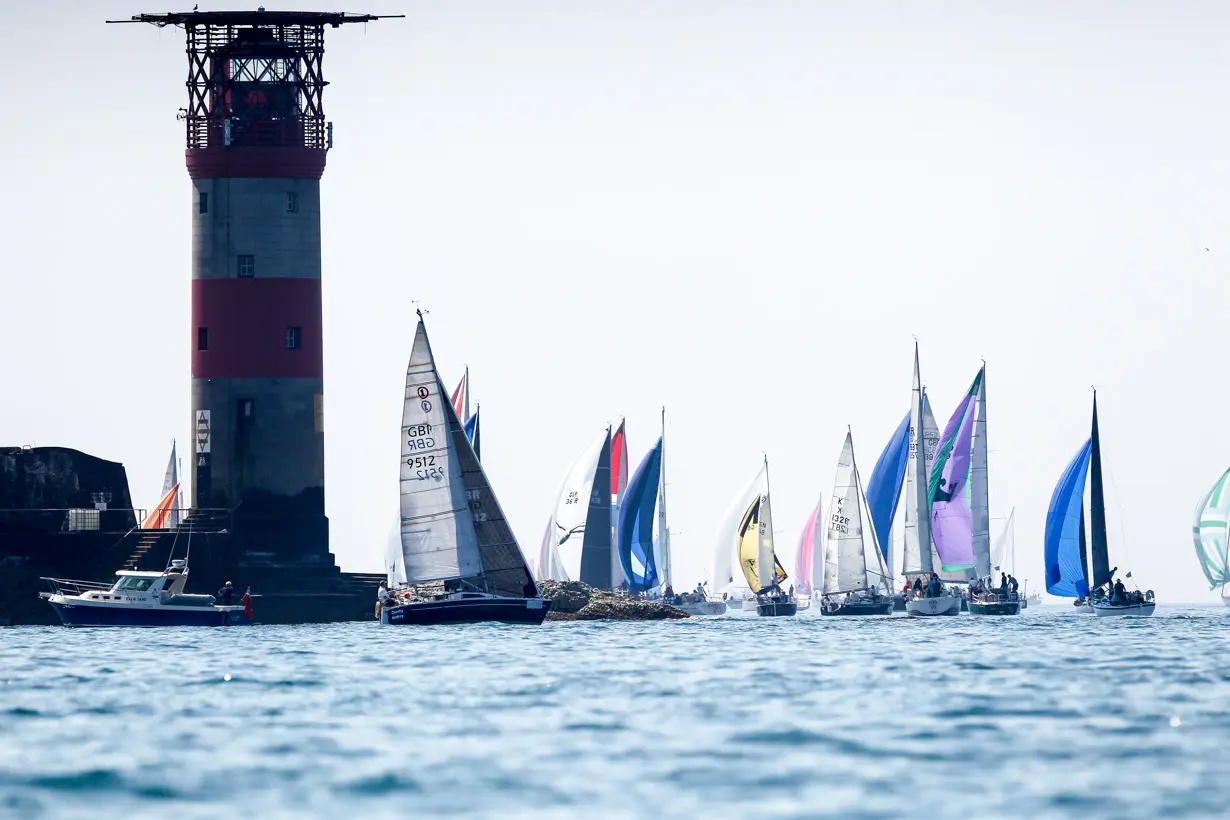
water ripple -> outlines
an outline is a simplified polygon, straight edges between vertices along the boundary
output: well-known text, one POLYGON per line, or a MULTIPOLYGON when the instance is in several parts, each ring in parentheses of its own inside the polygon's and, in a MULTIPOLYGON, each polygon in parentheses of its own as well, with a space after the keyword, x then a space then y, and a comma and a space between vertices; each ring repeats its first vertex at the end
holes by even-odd
POLYGON ((0 815, 37 818, 105 813, 196 818, 242 812, 263 817, 331 817, 394 811, 425 816, 541 818, 710 816, 896 818, 921 801, 934 817, 1184 818, 1221 816, 1230 801, 1230 709, 1230 636, 1224 609, 1175 609, 1148 620, 1095 619, 1048 607, 1011 619, 827 619, 810 612, 788 621, 747 616, 651 624, 571 622, 531 629, 491 625, 415 630, 357 624, 217 630, 74 631, 44 628, 5 628, 0 656, 0 815))

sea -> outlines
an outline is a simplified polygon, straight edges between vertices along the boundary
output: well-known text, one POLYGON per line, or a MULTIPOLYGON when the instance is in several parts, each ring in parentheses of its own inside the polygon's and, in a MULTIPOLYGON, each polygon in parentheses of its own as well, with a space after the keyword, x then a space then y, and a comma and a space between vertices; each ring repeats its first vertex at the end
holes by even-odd
POLYGON ((753 612, 669 622, 563 622, 524 626, 383 627, 375 623, 211 629, 82 630, 25 627, 0 629, 0 818, 343 818, 432 817, 565 818, 1115 818, 1212 818, 1230 815, 1230 609, 1162 605, 1153 618, 1098 618, 1058 606, 1033 607, 1017 618, 826 618, 813 609, 792 618, 758 618, 753 612))

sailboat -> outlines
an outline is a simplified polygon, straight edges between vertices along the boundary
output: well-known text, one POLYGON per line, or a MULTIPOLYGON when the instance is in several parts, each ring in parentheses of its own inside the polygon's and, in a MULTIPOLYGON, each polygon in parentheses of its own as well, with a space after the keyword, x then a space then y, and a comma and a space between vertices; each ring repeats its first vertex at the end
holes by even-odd
POLYGON ((811 512, 800 535, 796 553, 795 570, 795 600, 801 610, 809 608, 815 589, 813 579, 814 570, 817 565, 823 566, 823 534, 824 520, 821 514, 822 502, 821 497, 811 512), (817 556, 821 558, 820 562, 815 561, 817 556))
POLYGON ((387 564, 391 597, 381 604, 380 621, 387 625, 419 625, 489 621, 542 624, 551 603, 539 596, 534 579, 482 467, 441 382, 420 311, 407 374, 401 429, 401 549, 387 564), (438 587, 429 593, 426 584, 438 587))
POLYGON ((797 612, 797 603, 781 589, 781 583, 787 579, 787 575, 776 557, 773 544, 773 535, 767 459, 766 455, 763 468, 764 482, 764 492, 753 500, 742 517, 736 531, 738 556, 740 567, 751 591, 756 596, 758 616, 794 616, 797 612))
POLYGON ((565 479, 558 496, 555 511, 545 532, 540 552, 538 578, 542 580, 578 581, 600 589, 614 589, 619 583, 618 556, 612 547, 613 533, 611 502, 611 451, 612 431, 609 425, 574 463, 565 479))
MULTIPOLYGON (((991 570, 991 576, 994 577, 996 573, 1005 572, 1011 577, 1015 577, 1016 568, 1015 561, 1015 509, 1012 508, 991 550, 990 556, 991 570)), ((1027 594, 1028 580, 1021 580, 1018 596, 1021 610, 1025 610, 1031 603, 1038 605, 1039 593, 1027 594)))
MULTIPOLYGON (((986 375, 984 363, 942 435, 930 476, 932 528, 938 556, 946 573, 975 573, 980 580, 991 576, 988 469, 986 426, 986 375)), ((1020 599, 1016 592, 1001 594, 989 588, 971 589, 968 604, 971 614, 990 615, 1017 615, 1020 611, 1020 599)))
POLYGON ((915 347, 908 457, 905 478, 905 497, 903 555, 903 573, 907 579, 913 576, 922 582, 921 594, 912 594, 906 604, 906 613, 918 616, 959 615, 961 608, 961 597, 942 585, 932 590, 927 583, 939 562, 933 541, 929 497, 929 483, 931 456, 938 448, 940 436, 926 395, 921 384, 917 342, 915 347))
POLYGON ((175 442, 173 439, 170 459, 164 477, 161 499, 149 512, 141 524, 141 529, 176 529, 181 521, 181 492, 178 474, 178 462, 175 442))
POLYGON ((664 589, 663 602, 695 615, 714 616, 726 613, 727 605, 721 600, 708 600, 701 589, 694 593, 677 594, 671 587, 670 574, 669 527, 666 516, 665 491, 665 435, 663 410, 663 431, 659 439, 646 455, 627 484, 620 506, 617 547, 622 573, 630 591, 637 595, 658 588, 664 589))
POLYGON ((798 606, 781 593, 780 584, 787 577, 773 551, 767 459, 752 481, 737 494, 719 526, 710 575, 711 595, 727 594, 726 600, 731 609, 754 610, 765 615, 795 615, 798 606), (762 611, 762 604, 771 604, 762 611))
POLYGON ((1047 593, 1060 597, 1075 597, 1078 608, 1100 615, 1151 615, 1156 607, 1152 591, 1121 596, 1098 595, 1103 588, 1110 585, 1117 568, 1111 568, 1109 562, 1100 441, 1095 391, 1093 401, 1092 434, 1064 470, 1054 490, 1047 515, 1044 539, 1044 557, 1047 593), (1087 475, 1090 479, 1090 536, 1087 547, 1083 497, 1087 475))
POLYGON ((852 433, 848 430, 836 473, 825 540, 822 615, 888 615, 892 613, 891 582, 869 513, 865 512, 867 504, 854 455, 852 433), (836 596, 844 596, 840 602, 836 596))
POLYGON ((1193 526, 1193 538, 1198 559, 1212 590, 1220 587, 1220 595, 1224 605, 1230 606, 1230 597, 1227 593, 1227 587, 1230 583, 1230 506, 1230 488, 1226 487, 1230 479, 1230 469, 1226 469, 1202 497, 1195 510, 1193 526))

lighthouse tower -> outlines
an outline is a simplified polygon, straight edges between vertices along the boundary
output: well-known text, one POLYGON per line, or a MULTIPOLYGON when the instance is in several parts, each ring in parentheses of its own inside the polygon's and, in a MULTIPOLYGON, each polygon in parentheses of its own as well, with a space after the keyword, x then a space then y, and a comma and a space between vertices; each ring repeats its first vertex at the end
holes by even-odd
POLYGON ((220 510, 262 535, 266 549, 283 562, 328 552, 328 525, 325 517, 323 340, 322 335, 320 182, 334 134, 323 107, 324 28, 379 20, 378 16, 337 13, 267 11, 263 10, 139 15, 126 22, 182 27, 186 34, 188 106, 179 112, 186 129, 186 164, 191 183, 191 405, 194 430, 190 499, 195 510, 220 510))

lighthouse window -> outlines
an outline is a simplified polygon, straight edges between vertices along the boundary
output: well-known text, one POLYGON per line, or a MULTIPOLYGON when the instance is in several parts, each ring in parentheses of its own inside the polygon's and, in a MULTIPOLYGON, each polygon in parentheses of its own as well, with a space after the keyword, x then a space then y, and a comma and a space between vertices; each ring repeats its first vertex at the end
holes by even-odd
POLYGON ((197 342, 198 350, 204 351, 209 350, 209 328, 204 326, 198 328, 197 342))
POLYGON ((287 193, 287 213, 298 213, 298 201, 297 192, 292 191, 287 193))
POLYGON ((208 213, 208 193, 203 191, 199 192, 198 201, 198 210, 199 214, 204 214, 208 213))
POLYGON ((286 347, 289 349, 299 349, 301 341, 301 328, 296 326, 289 326, 286 332, 286 347))
POLYGON ((237 271, 239 277, 254 277, 255 273, 254 255, 247 254, 237 256, 237 271))

